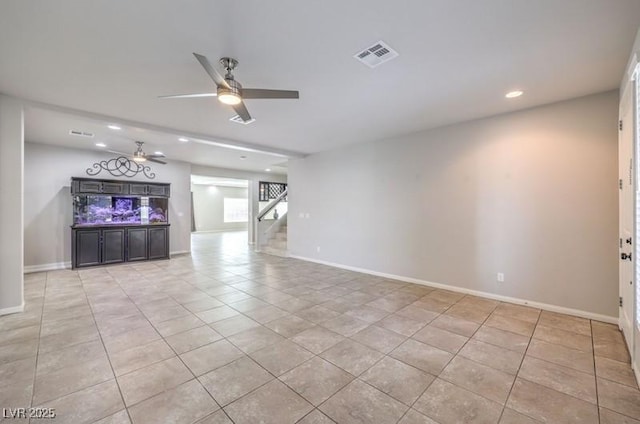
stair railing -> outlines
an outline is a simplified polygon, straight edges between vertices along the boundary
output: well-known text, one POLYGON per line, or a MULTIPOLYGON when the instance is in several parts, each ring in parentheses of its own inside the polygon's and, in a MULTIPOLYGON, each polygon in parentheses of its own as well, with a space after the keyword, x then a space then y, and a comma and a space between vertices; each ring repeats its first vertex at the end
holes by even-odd
POLYGON ((288 193, 288 189, 285 189, 279 196, 274 199, 258 214, 257 218, 258 222, 262 221, 267 214, 273 209, 282 201, 286 198, 288 193))
POLYGON ((255 225, 256 243, 255 247, 256 251, 260 251, 261 247, 267 243, 269 239, 280 227, 286 220, 287 214, 283 212, 275 222, 271 222, 265 219, 268 214, 279 204, 286 199, 288 192, 286 188, 279 196, 274 199, 258 214, 254 223, 255 225))

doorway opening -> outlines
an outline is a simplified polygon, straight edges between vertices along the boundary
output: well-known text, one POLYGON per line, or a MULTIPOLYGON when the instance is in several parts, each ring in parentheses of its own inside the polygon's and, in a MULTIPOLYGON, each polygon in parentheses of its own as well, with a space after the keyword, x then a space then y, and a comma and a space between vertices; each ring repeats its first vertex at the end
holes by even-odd
POLYGON ((191 226, 192 233, 235 232, 247 232, 249 227, 249 180, 240 179, 192 175, 191 180, 192 209, 191 226))

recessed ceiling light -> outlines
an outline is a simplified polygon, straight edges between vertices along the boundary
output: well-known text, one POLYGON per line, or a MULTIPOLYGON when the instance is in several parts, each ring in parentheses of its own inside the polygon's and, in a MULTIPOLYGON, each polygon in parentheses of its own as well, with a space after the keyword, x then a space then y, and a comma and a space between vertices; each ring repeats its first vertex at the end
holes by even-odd
POLYGON ((505 96, 507 98, 515 98, 519 97, 524 94, 524 92, 520 90, 509 91, 505 96))
POLYGON ((243 156, 245 155, 239 157, 241 158, 239 159, 243 160, 247 159, 247 156, 243 156))
POLYGON ((270 168, 266 168, 265 170, 266 172, 270 172, 272 170, 270 168))
POLYGON ((111 124, 112 125, 108 125, 108 129, 109 128, 113 130, 119 130, 123 129, 121 127, 117 125, 111 124))
POLYGON ((163 152, 159 151, 155 151, 154 154, 157 155, 163 155, 163 152))
POLYGON ((96 143, 95 145, 98 147, 106 147, 106 144, 102 143, 96 143))
POLYGON ((189 139, 188 139, 184 137, 180 137, 179 140, 181 142, 189 142, 189 139))

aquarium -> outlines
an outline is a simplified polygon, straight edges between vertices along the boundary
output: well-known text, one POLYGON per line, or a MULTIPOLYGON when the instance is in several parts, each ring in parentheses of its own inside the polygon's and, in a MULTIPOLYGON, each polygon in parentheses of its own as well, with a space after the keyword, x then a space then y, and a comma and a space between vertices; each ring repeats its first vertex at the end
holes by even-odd
POLYGON ((142 225, 153 224, 163 224, 168 222, 168 198, 116 196, 102 195, 75 195, 74 200, 74 226, 138 224, 142 225))

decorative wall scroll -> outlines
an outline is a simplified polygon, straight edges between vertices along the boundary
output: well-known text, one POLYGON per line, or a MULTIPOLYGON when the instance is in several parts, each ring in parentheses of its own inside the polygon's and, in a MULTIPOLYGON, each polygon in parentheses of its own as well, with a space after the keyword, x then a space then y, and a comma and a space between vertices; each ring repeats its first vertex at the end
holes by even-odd
POLYGON ((123 156, 119 156, 119 157, 94 163, 91 168, 86 169, 86 173, 91 176, 97 175, 104 170, 108 172, 113 176, 118 177, 128 177, 130 178, 142 173, 149 179, 154 179, 156 175, 149 166, 141 164, 123 156))

